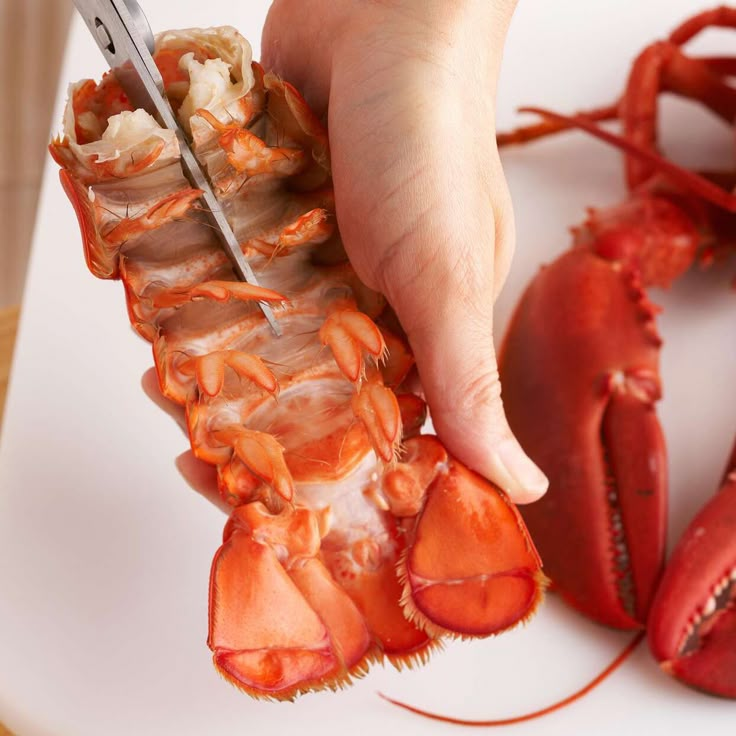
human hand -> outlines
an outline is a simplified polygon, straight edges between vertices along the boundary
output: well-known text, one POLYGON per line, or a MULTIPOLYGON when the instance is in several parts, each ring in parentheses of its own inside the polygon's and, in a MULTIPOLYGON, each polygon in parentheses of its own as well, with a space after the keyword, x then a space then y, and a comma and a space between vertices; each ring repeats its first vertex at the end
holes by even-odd
POLYGON ((547 488, 547 480, 525 454, 510 430, 504 414, 493 340, 493 304, 506 278, 515 245, 511 204, 495 142, 495 91, 505 36, 516 0, 274 0, 265 26, 262 45, 264 67, 293 82, 319 115, 327 113, 338 222, 348 256, 362 281, 387 296, 409 338, 435 428, 444 444, 462 462, 500 485, 517 504, 536 500, 547 488))
MULTIPOLYGON (((533 502, 547 490, 547 480, 519 446, 505 419, 493 340, 493 304, 506 278, 514 248, 514 227, 510 200, 495 143, 495 91, 505 35, 516 0, 274 0, 263 32, 263 65, 296 85, 318 116, 327 115, 338 223, 350 261, 363 282, 387 296, 409 338, 435 428, 449 451, 468 466, 495 482, 517 503, 533 502)), ((186 452, 176 463, 188 482, 214 501, 218 498, 213 470, 186 452)), ((155 376, 147 374, 143 385, 155 399, 155 376)))

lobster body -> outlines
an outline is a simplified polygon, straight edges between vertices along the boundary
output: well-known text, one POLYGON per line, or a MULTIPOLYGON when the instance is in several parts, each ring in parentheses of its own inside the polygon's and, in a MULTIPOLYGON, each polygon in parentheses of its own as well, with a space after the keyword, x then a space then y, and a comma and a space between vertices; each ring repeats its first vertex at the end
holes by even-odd
POLYGON ((629 195, 623 204, 592 215, 576 233, 577 246, 536 277, 519 304, 507 335, 500 363, 507 412, 512 428, 550 478, 549 494, 524 515, 546 561, 554 587, 575 607, 601 623, 623 628, 647 627, 650 648, 665 670, 693 686, 719 695, 736 696, 734 633, 736 496, 733 481, 734 457, 720 491, 699 513, 681 539, 662 577, 666 515, 666 471, 663 439, 653 409, 659 394, 658 352, 660 343, 654 324, 654 311, 642 289, 651 285, 668 286, 698 258, 704 264, 721 263, 734 249, 733 172, 697 172, 678 167, 657 151, 657 103, 660 92, 671 92, 699 102, 732 126, 736 109, 736 89, 728 82, 733 73, 733 58, 687 57, 681 47, 707 26, 736 27, 736 10, 723 6, 689 18, 668 37, 645 48, 634 62, 624 94, 616 104, 568 117, 543 111, 544 123, 502 137, 504 143, 523 142, 568 128, 580 128, 624 151, 629 195), (624 136, 616 136, 595 124, 610 119, 620 119, 624 136))
POLYGON ((402 337, 390 331, 383 298, 363 287, 347 261, 336 228, 326 131, 294 88, 251 63, 249 44, 231 28, 167 32, 158 37, 156 57, 173 107, 262 286, 240 283, 196 203, 200 195, 183 176, 175 137, 140 110, 133 110, 112 75, 74 85, 65 118, 65 137, 52 143, 51 152, 62 167, 61 179, 79 218, 88 266, 97 277, 123 280, 131 323, 152 344, 162 394, 184 408, 193 452, 216 472, 223 501, 233 509, 210 574, 209 643, 219 672, 239 687, 256 696, 287 698, 311 689, 341 686, 383 656, 396 664, 424 660, 441 635, 482 636, 501 631, 530 616, 541 597, 540 561, 519 514, 503 493, 450 457, 435 437, 417 436, 426 412, 422 400, 400 388, 414 361, 402 337), (272 302, 283 335, 276 339, 254 302, 272 302))

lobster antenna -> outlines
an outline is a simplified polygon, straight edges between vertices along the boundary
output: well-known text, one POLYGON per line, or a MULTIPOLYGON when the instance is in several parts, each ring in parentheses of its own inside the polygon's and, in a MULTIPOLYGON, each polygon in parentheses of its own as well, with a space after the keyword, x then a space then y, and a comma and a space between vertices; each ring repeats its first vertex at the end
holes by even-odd
POLYGON ((591 691, 617 669, 630 655, 637 647, 645 636, 645 631, 638 633, 614 660, 600 673, 586 685, 571 695, 551 705, 530 713, 507 718, 488 720, 471 720, 447 716, 421 709, 394 699, 382 693, 377 693, 381 698, 396 706, 425 718, 458 725, 474 727, 487 727, 511 725, 532 720, 558 710, 578 700, 591 691))
MULTIPOLYGON (((535 140, 559 133, 568 131, 575 126, 566 121, 547 119, 539 123, 518 127, 513 130, 497 133, 496 140, 498 148, 514 145, 522 145, 535 140)), ((575 113, 575 117, 581 117, 593 122, 604 122, 616 119, 620 102, 616 102, 608 106, 575 113)))
POLYGON ((736 196, 697 174, 669 161, 660 155, 638 145, 618 135, 608 132, 583 117, 577 116, 567 116, 541 108, 528 107, 520 109, 520 112, 527 112, 539 115, 551 121, 580 129, 599 139, 632 155, 652 164, 669 178, 703 199, 731 213, 736 213, 736 196))

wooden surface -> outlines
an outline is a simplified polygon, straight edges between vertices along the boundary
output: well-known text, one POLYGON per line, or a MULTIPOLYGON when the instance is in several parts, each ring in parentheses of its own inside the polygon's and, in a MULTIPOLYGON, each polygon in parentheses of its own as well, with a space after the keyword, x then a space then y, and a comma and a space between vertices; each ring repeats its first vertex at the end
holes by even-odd
POLYGON ((58 82, 58 72, 73 4, 67 0, 0 0, 0 93, 3 103, 3 112, 0 116, 0 220, 3 230, 3 241, 0 245, 0 310, 20 301, 43 165, 47 157, 47 147, 51 126, 51 113, 58 82))
MULTIPOLYGON (((0 310, 0 425, 2 420, 14 343, 16 334, 19 312, 17 306, 0 310)), ((6 729, 0 721, 0 736, 14 736, 11 732, 6 729)))
MULTIPOLYGON (((12 356, 12 352, 15 339, 19 312, 18 307, 13 307, 0 310, 0 424, 2 419, 12 356)), ((0 736, 5 736, 1 726, 0 725, 0 736)))
MULTIPOLYGON (((3 241, 0 245, 0 426, 2 421, 11 360, 18 319, 18 308, 9 306, 20 301, 42 171, 50 129, 50 114, 58 81, 57 76, 72 7, 68 0, 0 0, 0 94, 4 103, 3 113, 0 117, 0 221, 3 225, 3 241)), ((1 723, 0 736, 14 736, 1 723)))
MULTIPOLYGON (((18 308, 9 306, 20 301, 43 166, 51 124, 50 116, 58 80, 57 76, 72 7, 68 0, 0 0, 0 94, 4 102, 3 113, 0 117, 0 221, 3 225, 3 241, 0 245, 0 427, 2 423, 10 366, 18 319, 18 308)), ((14 736, 4 726, 0 721, 0 736, 14 736)))

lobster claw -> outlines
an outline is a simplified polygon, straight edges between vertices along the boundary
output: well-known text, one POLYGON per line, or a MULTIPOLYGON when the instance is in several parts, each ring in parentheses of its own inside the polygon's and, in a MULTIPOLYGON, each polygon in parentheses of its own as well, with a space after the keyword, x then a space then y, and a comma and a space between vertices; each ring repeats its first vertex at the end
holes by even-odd
POLYGON ((518 305, 503 346, 499 363, 507 417, 517 438, 550 479, 550 490, 542 499, 522 509, 522 514, 537 545, 554 588, 575 608, 603 624, 625 629, 642 627, 663 565, 666 521, 666 463, 664 443, 653 405, 658 396, 658 353, 660 342, 653 323, 653 309, 638 284, 635 271, 583 246, 567 252, 538 274, 518 305))
POLYGON ((648 627, 648 639, 651 651, 663 669, 692 687, 725 697, 736 698, 736 450, 735 446, 728 472, 718 492, 696 516, 678 542, 659 587, 650 612, 648 627))

